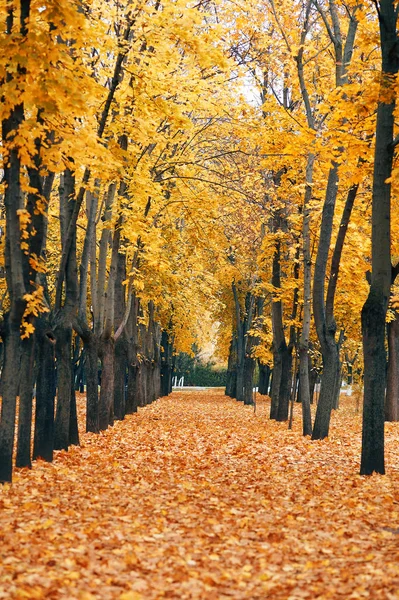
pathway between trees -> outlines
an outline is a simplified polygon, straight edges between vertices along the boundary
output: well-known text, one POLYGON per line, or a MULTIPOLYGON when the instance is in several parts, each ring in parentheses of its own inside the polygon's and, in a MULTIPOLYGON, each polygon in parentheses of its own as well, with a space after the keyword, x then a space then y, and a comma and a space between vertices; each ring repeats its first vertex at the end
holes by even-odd
POLYGON ((284 423, 268 421, 268 402, 259 400, 255 416, 252 408, 225 398, 221 392, 174 393, 144 409, 100 435, 82 435, 82 447, 58 453, 54 464, 36 463, 32 471, 17 471, 13 485, 0 488, 0 598, 91 600, 96 599, 139 600, 164 598, 193 599, 330 599, 369 598, 374 600, 399 598, 399 448, 397 423, 387 425, 388 475, 365 478, 359 477, 360 421, 351 398, 333 419, 331 439, 315 443, 301 437, 299 418, 290 432, 284 423))

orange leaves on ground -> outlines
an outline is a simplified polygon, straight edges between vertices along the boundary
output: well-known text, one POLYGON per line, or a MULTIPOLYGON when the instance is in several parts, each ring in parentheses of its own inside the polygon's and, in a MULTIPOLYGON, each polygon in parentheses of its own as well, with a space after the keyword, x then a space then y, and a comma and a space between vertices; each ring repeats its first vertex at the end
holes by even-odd
POLYGON ((360 419, 350 398, 343 401, 343 407, 334 415, 330 440, 315 443, 301 436, 298 416, 293 431, 288 431, 285 424, 268 421, 268 401, 258 398, 257 412, 225 397, 219 392, 180 392, 147 407, 100 435, 82 435, 82 447, 58 453, 54 464, 36 463, 32 471, 17 471, 14 485, 0 488, 0 598, 90 600, 97 599, 138 600, 163 598, 212 599, 235 598, 286 600, 370 598, 374 600, 399 598, 399 425, 387 424, 388 475, 365 478, 359 477, 360 419))

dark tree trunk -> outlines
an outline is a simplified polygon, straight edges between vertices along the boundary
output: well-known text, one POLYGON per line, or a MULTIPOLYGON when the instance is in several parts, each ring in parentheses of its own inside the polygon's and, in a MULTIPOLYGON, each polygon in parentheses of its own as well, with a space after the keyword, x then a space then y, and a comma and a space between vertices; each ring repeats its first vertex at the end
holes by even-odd
POLYGON ((99 405, 98 382, 98 346, 96 334, 92 334, 84 341, 86 353, 86 431, 91 432, 98 433, 100 429, 99 424, 99 405))
MULTIPOLYGON (((126 339, 125 331, 123 331, 115 341, 115 356, 114 379, 114 409, 115 419, 120 420, 124 420, 126 409, 125 391, 126 383, 127 357, 126 339)), ((126 309, 125 294, 125 288, 123 283, 126 279, 126 255, 118 252, 117 259, 114 300, 115 304, 114 315, 114 326, 116 332, 124 319, 126 309)))
POLYGON ((112 337, 100 341, 100 350, 99 354, 101 359, 102 368, 100 396, 99 425, 100 430, 106 430, 109 425, 113 426, 114 420, 114 341, 112 337))
POLYGON ((153 337, 154 353, 153 376, 154 400, 157 400, 161 395, 161 371, 160 373, 161 365, 161 329, 160 324, 154 321, 153 328, 153 337))
POLYGON ((326 299, 324 304, 324 282, 328 251, 330 245, 333 209, 330 205, 328 209, 324 208, 328 217, 326 227, 331 228, 324 234, 323 240, 324 253, 320 245, 318 255, 320 255, 321 266, 315 270, 314 297, 314 308, 316 327, 323 358, 323 369, 321 386, 312 439, 322 439, 328 436, 331 412, 337 405, 339 398, 341 368, 339 354, 342 341, 342 331, 337 342, 335 338, 336 332, 336 325, 334 315, 334 301, 342 251, 358 186, 351 187, 348 193, 340 224, 332 259, 326 299), (328 379, 328 383, 323 385, 324 373, 328 379), (333 381, 333 372, 335 372, 335 380, 333 381))
POLYGON ((78 424, 77 408, 76 401, 76 394, 73 380, 74 378, 72 370, 71 375, 71 389, 70 410, 69 433, 69 445, 80 445, 79 437, 78 424))
MULTIPOLYGON (((290 395, 292 360, 292 347, 288 347, 285 337, 283 321, 283 309, 281 300, 277 299, 272 302, 272 316, 274 359, 273 371, 276 375, 273 380, 273 384, 270 415, 270 419, 275 419, 279 421, 284 421, 288 419, 288 414, 290 395)), ((281 289, 281 242, 277 240, 273 257, 272 278, 272 285, 278 295, 281 289)), ((281 219, 278 217, 273 227, 274 231, 280 231, 281 219)))
POLYGON ((340 399, 340 395, 342 384, 342 375, 343 377, 342 368, 342 363, 338 353, 338 360, 336 366, 337 370, 336 379, 336 385, 334 391, 334 400, 333 409, 337 410, 339 407, 340 399))
POLYGON ((230 344, 228 360, 227 374, 226 383, 225 395, 235 399, 236 394, 237 372, 237 340, 233 332, 232 338, 230 344))
POLYGON ((125 396, 126 374, 127 361, 126 360, 126 346, 123 334, 121 335, 115 343, 115 356, 114 379, 114 414, 116 420, 123 420, 125 416, 126 411, 125 396))
POLYGON ((318 379, 318 373, 315 369, 311 369, 310 372, 309 383, 310 381, 310 400, 313 405, 313 400, 315 391, 315 387, 318 379))
POLYGON ((71 355, 72 333, 72 327, 67 323, 60 322, 57 326, 55 331, 56 335, 57 378, 57 393, 56 412, 54 436, 54 449, 61 450, 61 449, 68 450, 70 442, 69 438, 71 411, 71 391, 73 375, 71 355))
POLYGON ((128 368, 128 383, 126 401, 126 414, 132 414, 138 411, 138 406, 137 381, 137 366, 129 363, 128 368))
MULTIPOLYGON (((78 296, 77 267, 76 256, 76 229, 70 240, 64 272, 60 269, 57 282, 56 317, 55 333, 56 338, 57 376, 57 396, 54 441, 54 448, 68 450, 70 442, 69 433, 78 430, 77 423, 72 424, 70 420, 76 417, 76 410, 71 409, 72 388, 74 392, 72 360, 72 322, 76 307, 78 296), (60 295, 65 280, 65 297, 63 306, 61 306, 61 293, 60 295)), ((67 168, 62 175, 59 189, 60 211, 60 226, 62 245, 64 253, 76 205, 75 196, 75 175, 67 168)))
POLYGON ((387 326, 388 334, 388 360, 387 381, 387 385, 385 405, 385 421, 399 421, 399 315, 395 310, 395 320, 389 322, 387 326))
POLYGON ((372 201, 372 266, 370 292, 362 310, 362 322, 364 369, 364 390, 361 474, 384 473, 384 413, 386 378, 385 323, 392 277, 390 232, 391 220, 391 182, 394 148, 394 114, 396 102, 396 76, 399 70, 399 42, 397 32, 397 7, 391 0, 380 0, 378 12, 382 58, 381 90, 377 112, 372 201))
POLYGON ((245 358, 242 352, 238 354, 237 364, 236 387, 235 394, 235 398, 239 401, 244 401, 244 391, 245 379, 244 381, 245 358))
POLYGON ((268 395, 269 389, 269 384, 271 375, 271 371, 270 366, 265 364, 259 363, 259 384, 258 388, 259 390, 259 394, 264 395, 268 395))
POLYGON ((171 387, 172 371, 172 362, 173 346, 170 340, 168 332, 163 329, 161 337, 161 370, 160 374, 161 380, 161 396, 165 396, 169 395, 171 387))
POLYGON ((270 419, 275 419, 277 418, 279 399, 280 393, 280 389, 282 374, 282 357, 281 353, 274 349, 273 354, 273 372, 271 390, 270 419))
POLYGON ((276 421, 288 421, 289 403, 291 395, 292 363, 292 351, 287 346, 282 356, 282 374, 280 382, 279 399, 276 421))
POLYGON ((0 433, 0 482, 10 482, 12 479, 12 458, 14 446, 14 436, 16 412, 16 400, 19 381, 18 372, 20 360, 20 336, 19 323, 15 327, 7 317, 6 330, 4 340, 4 350, 5 356, 2 377, 2 384, 3 390, 0 433))
POLYGON ((233 282, 232 286, 235 308, 236 343, 237 353, 237 363, 236 372, 237 370, 235 397, 238 401, 243 401, 244 397, 244 371, 245 349, 245 335, 243 319, 241 317, 241 309, 238 295, 238 291, 235 282, 233 282))
POLYGON ((138 381, 138 374, 139 366, 137 352, 138 354, 138 323, 139 301, 134 294, 131 303, 131 308, 126 328, 128 361, 128 384, 126 400, 126 413, 131 414, 137 412, 139 404, 138 381))
POLYGON ((84 392, 85 366, 86 357, 85 356, 86 353, 84 347, 79 354, 80 348, 80 339, 77 335, 75 339, 74 352, 74 376, 73 383, 75 391, 84 392))
POLYGON ((364 396, 363 419, 361 474, 370 474, 374 472, 385 474, 384 457, 384 407, 386 380, 385 327, 386 309, 382 295, 376 290, 371 289, 367 300, 362 311, 363 346, 365 370, 364 375, 364 396))
POLYGON ((53 461, 54 437, 54 414, 56 389, 55 370, 55 341, 49 329, 47 321, 40 319, 36 329, 36 356, 37 364, 36 397, 35 429, 34 438, 33 459, 41 458, 49 462, 53 461))
POLYGON ((32 420, 32 402, 34 382, 34 335, 21 341, 21 362, 20 373, 19 396, 18 438, 16 464, 17 467, 26 467, 31 468, 31 442, 32 420))
POLYGON ((325 351, 323 355, 323 371, 321 381, 320 394, 313 431, 312 439, 322 439, 328 436, 331 413, 334 406, 336 391, 338 383, 339 359, 338 349, 334 339, 329 349, 329 352, 325 351))
POLYGON ((244 368, 244 405, 253 405, 254 403, 253 396, 254 378, 255 364, 255 360, 250 354, 245 357, 244 368))

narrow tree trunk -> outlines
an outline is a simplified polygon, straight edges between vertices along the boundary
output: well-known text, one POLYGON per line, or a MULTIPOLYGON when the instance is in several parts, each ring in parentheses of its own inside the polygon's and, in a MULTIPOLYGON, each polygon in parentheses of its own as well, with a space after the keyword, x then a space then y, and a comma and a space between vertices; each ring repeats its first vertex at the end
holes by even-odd
POLYGON ((114 409, 115 419, 120 420, 124 419, 126 410, 125 397, 126 373, 126 356, 125 339, 121 335, 115 344, 115 355, 114 378, 114 409))
POLYGON ((292 367, 292 351, 286 346, 282 358, 282 376, 280 381, 279 400, 276 421, 288 421, 289 404, 291 393, 292 367))
POLYGON ((57 396, 55 426, 54 437, 54 449, 61 450, 61 449, 68 450, 70 442, 69 437, 71 410, 71 395, 72 377, 73 377, 71 355, 72 333, 72 327, 67 323, 60 322, 56 328, 56 346, 57 368, 57 396))
POLYGON ((335 396, 339 367, 339 356, 335 341, 331 345, 328 352, 324 352, 324 362, 321 380, 320 392, 315 421, 313 430, 312 439, 322 439, 328 436, 329 427, 331 412, 334 406, 335 396))
POLYGON ((19 396, 18 437, 16 463, 16 467, 26 467, 31 468, 31 442, 32 420, 32 401, 34 381, 34 335, 21 341, 21 362, 20 373, 19 396))
POLYGON ((20 329, 7 322, 4 341, 4 349, 5 355, 2 376, 2 385, 3 389, 1 418, 0 437, 0 482, 10 482, 12 479, 12 460, 14 445, 14 436, 16 412, 16 399, 18 391, 19 378, 18 373, 20 358, 20 329))
POLYGON ((96 334, 91 334, 88 339, 84 341, 86 352, 86 431, 91 432, 98 433, 100 429, 99 424, 99 400, 98 387, 99 383, 98 378, 98 346, 96 334))
POLYGON ((70 408, 69 435, 69 445, 80 445, 78 425, 77 407, 76 400, 76 395, 75 388, 73 384, 73 368, 71 371, 71 386, 70 393, 71 391, 70 408))
POLYGON ((269 384, 270 380, 271 372, 270 366, 265 364, 259 363, 259 394, 263 395, 267 395, 269 391, 269 384))
POLYGON ((101 381, 100 398, 99 423, 100 430, 106 430, 109 425, 113 426, 114 420, 114 407, 113 403, 114 399, 114 341, 112 337, 100 341, 100 350, 99 354, 101 359, 102 367, 101 381))
POLYGON ((236 389, 235 398, 239 401, 243 401, 244 397, 244 371, 245 349, 245 333, 243 329, 243 321, 241 317, 241 309, 238 295, 238 291, 235 282, 233 282, 232 286, 235 308, 236 331, 237 347, 237 366, 236 389))
POLYGON ((138 385, 139 387, 138 376, 139 366, 137 352, 138 354, 138 324, 139 302, 138 298, 134 295, 133 295, 131 303, 131 308, 126 328, 128 361, 128 385, 126 401, 126 413, 131 414, 137 412, 139 404, 139 400, 138 385))
MULTIPOLYGON (((115 342, 115 360, 114 383, 114 411, 116 420, 124 420, 126 408, 125 393, 126 381, 127 359, 127 353, 125 332, 124 330, 115 342)), ((126 309, 125 294, 125 288, 123 283, 126 279, 126 255, 118 252, 115 283, 115 307, 114 311, 115 331, 120 326, 124 318, 126 309)))
POLYGON ((299 369, 301 401, 302 405, 303 429, 303 435, 312 435, 312 430, 310 403, 309 362, 309 343, 311 316, 311 259, 310 236, 310 202, 312 195, 312 185, 315 156, 309 153, 306 170, 306 183, 303 214, 303 249, 304 283, 303 316, 302 329, 299 342, 299 369))
POLYGON ((37 367, 35 429, 34 438, 33 459, 41 458, 49 462, 53 461, 54 437, 54 414, 56 389, 55 372, 55 341, 48 329, 48 322, 41 318, 37 325, 35 336, 37 352, 36 353, 37 367))
POLYGON ((132 414, 138 411, 138 406, 137 380, 137 366, 132 364, 129 361, 128 370, 128 384, 126 400, 126 414, 132 414))
POLYGON ((253 395, 254 379, 255 363, 255 359, 249 354, 245 357, 244 368, 244 405, 254 405, 253 395))
POLYGON ((328 436, 331 412, 334 405, 334 392, 336 388, 337 361, 339 361, 335 338, 336 327, 335 320, 332 314, 328 323, 326 317, 326 310, 324 294, 327 263, 331 240, 334 212, 337 194, 338 178, 338 166, 336 162, 330 169, 325 200, 323 208, 320 236, 314 274, 313 297, 313 307, 316 329, 321 348, 323 360, 323 368, 319 401, 312 435, 312 439, 322 439, 328 436))
POLYGON ((170 391, 172 374, 172 361, 173 347, 170 341, 168 332, 163 329, 161 337, 161 371, 160 375, 161 379, 161 396, 165 396, 169 395, 170 391))
POLYGON ((385 421, 399 421, 399 315, 395 310, 395 320, 389 322, 387 326, 388 334, 388 360, 387 381, 387 385, 385 405, 385 421))

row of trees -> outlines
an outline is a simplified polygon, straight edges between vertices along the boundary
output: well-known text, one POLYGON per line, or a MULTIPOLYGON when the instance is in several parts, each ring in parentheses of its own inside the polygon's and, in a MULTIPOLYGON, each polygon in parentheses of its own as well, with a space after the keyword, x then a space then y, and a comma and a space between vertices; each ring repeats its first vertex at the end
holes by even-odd
POLYGON ((185 2, 164 3, 139 0, 135 2, 2 2, 1 104, 5 240, 5 279, 2 332, 3 354, 0 438, 0 481, 11 481, 17 399, 19 406, 16 465, 31 466, 32 397, 35 389, 36 402, 33 456, 52 460, 53 449, 64 449, 79 442, 74 382, 84 364, 87 396, 86 431, 97 432, 171 390, 172 346, 184 350, 191 347, 204 304, 212 305, 215 242, 212 226, 218 199, 211 196, 213 175, 210 165, 219 148, 210 143, 221 116, 215 108, 226 82, 227 63, 204 6, 188 7, 185 2))
MULTIPOLYGON (((0 67, 3 176, 4 246, 2 408, 0 426, 0 481, 11 481, 16 410, 19 405, 16 465, 31 465, 32 398, 35 389, 36 402, 33 456, 51 460, 53 451, 78 442, 74 385, 84 365, 87 396, 87 430, 96 432, 170 390, 172 351, 187 351, 219 322, 219 352, 229 358, 227 394, 251 404, 255 361, 259 360, 262 385, 266 385, 273 365, 271 418, 287 420, 293 375, 298 369, 304 433, 318 439, 328 436, 330 416, 338 394, 342 357, 352 364, 361 357, 360 317, 362 304, 365 396, 362 473, 382 472, 385 381, 385 320, 396 271, 391 264, 397 245, 390 242, 390 200, 396 202, 394 156, 396 144, 394 126, 397 62, 396 9, 389 0, 381 0, 377 8, 339 0, 255 1, 204 0, 192 5, 182 0, 74 1, 3 0, 0 67), (315 423, 311 423, 310 398, 315 361, 322 362, 322 383, 315 423)), ((390 387, 388 412, 397 419, 398 405, 395 343, 397 326, 390 326, 390 387)), ((393 307, 389 317, 396 323, 393 307)))
POLYGON ((234 330, 229 353, 230 381, 225 393, 251 404, 254 362, 256 355, 273 364, 270 418, 286 421, 298 371, 304 434, 318 440, 328 436, 332 409, 337 406, 344 358, 353 370, 353 361, 364 356, 364 411, 361 473, 384 472, 384 418, 397 421, 399 412, 395 341, 397 316, 389 297, 395 297, 396 260, 396 237, 391 244, 390 203, 396 202, 394 157, 396 142, 394 128, 398 50, 396 30, 397 12, 392 2, 382 2, 374 7, 358 3, 312 0, 296 3, 270 2, 248 4, 239 17, 241 27, 235 38, 234 52, 261 97, 261 110, 256 115, 260 128, 264 121, 271 130, 262 149, 269 166, 263 172, 262 196, 252 199, 260 218, 248 228, 244 241, 238 236, 239 251, 232 251, 231 260, 236 269, 232 284, 231 321, 224 319, 225 328, 234 330), (322 356, 321 391, 314 424, 311 420, 310 403, 314 369, 313 359, 322 356), (389 322, 389 377, 386 381, 387 313, 389 322), (265 342, 272 351, 268 360, 265 356, 265 342), (251 253, 242 247, 251 239, 251 253), (265 313, 265 302, 271 303, 271 310, 265 313))

